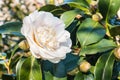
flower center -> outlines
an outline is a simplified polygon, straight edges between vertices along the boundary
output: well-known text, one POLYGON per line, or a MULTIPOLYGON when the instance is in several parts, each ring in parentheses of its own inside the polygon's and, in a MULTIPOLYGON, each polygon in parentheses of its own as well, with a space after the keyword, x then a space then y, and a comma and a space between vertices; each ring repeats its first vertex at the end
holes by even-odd
POLYGON ((36 42, 40 47, 49 49, 50 50, 55 50, 59 47, 59 43, 56 38, 56 32, 52 27, 48 27, 44 26, 42 27, 40 27, 36 30, 35 39, 36 42))

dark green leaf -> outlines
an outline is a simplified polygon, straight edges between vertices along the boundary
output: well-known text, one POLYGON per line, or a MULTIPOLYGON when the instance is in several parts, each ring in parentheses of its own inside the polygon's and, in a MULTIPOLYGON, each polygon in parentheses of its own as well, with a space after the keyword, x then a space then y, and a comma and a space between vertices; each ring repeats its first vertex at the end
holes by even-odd
POLYGON ((77 44, 78 41, 76 37, 76 33, 78 28, 80 24, 81 23, 77 20, 74 20, 70 25, 70 26, 65 29, 71 33, 71 37, 72 43, 73 46, 77 44))
POLYGON ((110 40, 102 39, 101 41, 95 44, 94 44, 87 46, 83 47, 80 52, 80 55, 91 54, 95 54, 99 52, 104 52, 111 49, 115 48, 116 46, 115 42, 112 41, 114 40, 110 40))
POLYGON ((80 72, 75 76, 74 80, 84 80, 84 75, 80 72))
POLYGON ((116 15, 116 13, 118 10, 120 6, 120 1, 118 0, 99 0, 99 6, 100 14, 101 12, 103 16, 108 22, 109 19, 115 15, 116 15))
POLYGON ((66 76, 68 74, 66 73, 76 68, 78 65, 77 63, 79 59, 79 56, 74 55, 70 53, 67 53, 67 55, 65 59, 60 61, 61 62, 54 64, 56 63, 52 63, 46 60, 44 61, 43 59, 42 63, 43 65, 42 66, 44 71, 48 72, 48 70, 51 74, 52 72, 52 76, 53 75, 56 77, 60 77, 61 78, 66 76))
POLYGON ((120 80, 120 73, 119 71, 118 79, 120 80))
POLYGON ((113 37, 114 36, 120 35, 120 26, 117 26, 110 29, 110 33, 113 37))
POLYGON ((112 75, 112 71, 114 63, 115 58, 114 57, 113 52, 110 52, 103 54, 98 60, 95 66, 94 74, 95 78, 95 80, 111 80, 112 75))
POLYGON ((26 59, 21 59, 18 63, 16 67, 17 79, 18 80, 42 80, 42 76, 40 64, 38 64, 36 59, 32 56, 33 57, 30 57, 26 59))
POLYGON ((5 34, 20 34, 20 30, 22 26, 22 23, 20 22, 9 22, 11 23, 7 23, 5 24, 0 26, 0 33, 5 34))
POLYGON ((60 16, 64 11, 65 13, 65 9, 62 8, 62 6, 57 6, 49 4, 47 5, 46 5, 40 8, 40 11, 45 11, 50 12, 56 16, 60 16))
POLYGON ((82 22, 78 29, 77 33, 77 37, 79 41, 81 44, 81 46, 84 46, 95 43, 99 41, 104 37, 106 32, 102 25, 101 25, 97 22, 92 20, 91 18, 88 18, 82 22))
POLYGON ((68 27, 73 21, 77 14, 78 14, 80 13, 76 10, 73 10, 65 12, 61 15, 60 19, 61 18, 64 22, 66 27, 68 27))
POLYGON ((45 11, 49 12, 57 8, 57 6, 49 4, 50 5, 46 5, 40 8, 40 11, 45 11))

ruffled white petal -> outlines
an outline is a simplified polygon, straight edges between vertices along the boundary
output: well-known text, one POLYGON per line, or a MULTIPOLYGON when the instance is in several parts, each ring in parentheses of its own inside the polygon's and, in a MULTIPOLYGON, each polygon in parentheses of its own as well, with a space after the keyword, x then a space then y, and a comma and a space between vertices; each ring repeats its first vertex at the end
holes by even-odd
POLYGON ((120 8, 117 12, 118 19, 120 19, 120 8))
POLYGON ((65 24, 58 18, 53 16, 51 13, 42 11, 40 12, 36 11, 32 13, 28 16, 23 19, 23 25, 21 29, 21 32, 26 38, 27 39, 30 46, 30 51, 33 53, 31 54, 37 58, 41 58, 45 60, 48 60, 54 63, 58 63, 60 60, 65 58, 67 53, 68 53, 72 50, 70 49, 72 44, 70 37, 70 33, 69 32, 65 30, 65 24), (43 31, 47 31, 45 32, 43 31), (48 31, 48 34, 47 32, 48 31))

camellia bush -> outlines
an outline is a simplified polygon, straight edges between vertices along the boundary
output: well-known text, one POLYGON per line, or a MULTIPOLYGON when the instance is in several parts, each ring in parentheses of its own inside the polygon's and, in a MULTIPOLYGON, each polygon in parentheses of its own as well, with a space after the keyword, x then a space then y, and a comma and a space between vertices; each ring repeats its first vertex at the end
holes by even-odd
POLYGON ((54 5, 48 4, 35 11, 31 13, 27 16, 23 18, 23 21, 12 22, 6 23, 0 26, 1 41, 4 33, 9 36, 14 35, 20 39, 16 45, 13 48, 11 52, 11 57, 6 57, 6 54, 0 54, 0 64, 5 65, 9 75, 14 73, 17 80, 120 80, 120 24, 120 0, 96 0, 98 1, 90 0, 64 0, 64 3, 60 5, 54 5), (17 70, 11 69, 16 65, 15 69, 17 70))

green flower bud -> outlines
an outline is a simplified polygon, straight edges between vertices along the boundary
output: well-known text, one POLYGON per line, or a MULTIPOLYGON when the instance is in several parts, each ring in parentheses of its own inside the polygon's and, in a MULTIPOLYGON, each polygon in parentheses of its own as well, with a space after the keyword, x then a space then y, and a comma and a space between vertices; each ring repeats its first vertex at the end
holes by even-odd
POLYGON ((101 13, 97 13, 92 15, 92 19, 95 21, 99 21, 103 19, 103 15, 102 17, 101 13))
POLYGON ((119 61, 120 59, 120 47, 116 48, 114 50, 114 55, 119 61))
POLYGON ((80 71, 85 73, 88 72, 91 67, 91 64, 90 63, 86 61, 82 61, 79 67, 80 71))

